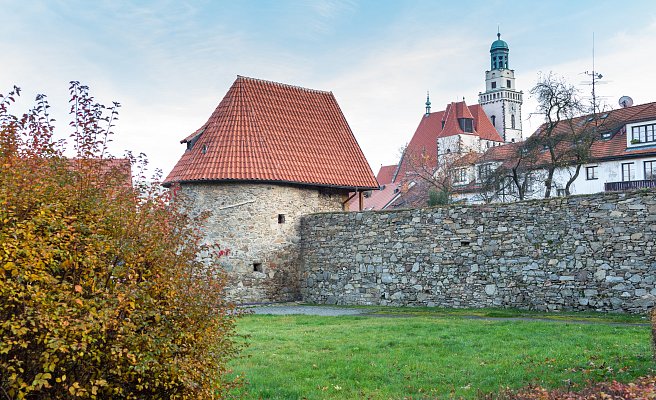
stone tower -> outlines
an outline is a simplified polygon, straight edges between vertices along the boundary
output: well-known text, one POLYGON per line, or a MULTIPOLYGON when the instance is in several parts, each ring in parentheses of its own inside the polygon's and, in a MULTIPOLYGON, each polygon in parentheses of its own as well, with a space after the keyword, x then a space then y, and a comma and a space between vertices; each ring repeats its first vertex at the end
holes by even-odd
POLYGON ((490 70, 486 72, 486 91, 479 94, 479 103, 482 107, 505 142, 519 141, 523 139, 522 130, 521 106, 523 93, 516 90, 514 72, 509 66, 509 48, 507 43, 499 38, 501 33, 497 33, 497 40, 492 43, 490 50, 491 63, 490 70))

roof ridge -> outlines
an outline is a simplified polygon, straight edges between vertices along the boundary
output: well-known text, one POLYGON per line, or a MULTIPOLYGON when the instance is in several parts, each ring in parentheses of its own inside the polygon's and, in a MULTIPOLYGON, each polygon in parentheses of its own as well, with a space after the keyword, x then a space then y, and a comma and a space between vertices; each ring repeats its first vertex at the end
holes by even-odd
POLYGON ((240 79, 249 80, 255 82, 270 84, 285 88, 289 88, 298 89, 309 92, 328 94, 332 94, 332 91, 328 91, 317 89, 313 89, 297 85, 293 85, 274 81, 267 80, 256 78, 249 77, 241 75, 237 75, 238 80, 240 79))

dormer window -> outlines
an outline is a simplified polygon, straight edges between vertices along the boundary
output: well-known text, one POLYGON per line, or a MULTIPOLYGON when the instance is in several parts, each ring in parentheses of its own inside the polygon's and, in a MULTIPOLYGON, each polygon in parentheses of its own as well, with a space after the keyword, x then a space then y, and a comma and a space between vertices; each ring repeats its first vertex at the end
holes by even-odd
POLYGON ((459 125, 461 130, 464 132, 473 133, 473 119, 469 118, 458 118, 459 125))
POLYGON ((635 144, 650 143, 656 142, 656 123, 650 123, 652 124, 633 125, 630 130, 631 134, 631 144, 635 144))

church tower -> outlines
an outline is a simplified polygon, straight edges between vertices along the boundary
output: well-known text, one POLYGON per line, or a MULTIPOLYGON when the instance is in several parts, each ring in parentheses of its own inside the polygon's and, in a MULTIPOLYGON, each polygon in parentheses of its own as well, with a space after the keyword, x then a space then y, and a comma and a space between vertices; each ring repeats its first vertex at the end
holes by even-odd
POLYGON ((514 70, 509 69, 509 48, 507 43, 499 38, 501 33, 497 33, 497 40, 492 43, 490 50, 491 63, 490 70, 486 72, 486 91, 479 94, 479 103, 492 122, 498 132, 505 142, 522 141, 522 128, 521 108, 523 92, 516 90, 514 70))

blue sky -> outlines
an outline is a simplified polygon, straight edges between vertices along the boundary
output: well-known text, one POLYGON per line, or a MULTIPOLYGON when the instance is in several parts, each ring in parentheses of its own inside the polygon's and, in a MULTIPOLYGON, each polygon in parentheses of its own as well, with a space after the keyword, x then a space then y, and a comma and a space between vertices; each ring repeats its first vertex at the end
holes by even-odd
MULTIPOLYGON (((205 122, 238 74, 333 92, 375 173, 380 165, 396 163, 400 148, 410 139, 423 114, 426 91, 430 90, 434 112, 464 97, 468 104, 476 104, 478 93, 484 89, 484 72, 489 66, 489 45, 496 39, 497 25, 510 47, 510 67, 515 70, 518 88, 526 93, 523 114, 525 132, 532 132, 540 121, 539 115, 527 119, 536 106, 527 94, 541 73, 555 72, 578 86, 592 66, 592 35, 596 44, 596 69, 605 76, 598 92, 614 109, 620 96, 631 95, 636 104, 656 101, 656 8, 651 1, 461 1, 457 2, 380 0, 376 1, 323 0, 313 1, 70 1, 0 0, 0 55, 0 92, 6 92, 15 84, 24 89, 24 97, 31 100, 38 92, 48 94, 61 137, 66 136, 68 81, 77 80, 89 85, 99 102, 119 101, 123 105, 113 145, 117 156, 127 149, 148 154, 152 165, 168 173, 185 148, 178 142, 205 122)), ((590 87, 579 86, 585 94, 590 87)))

